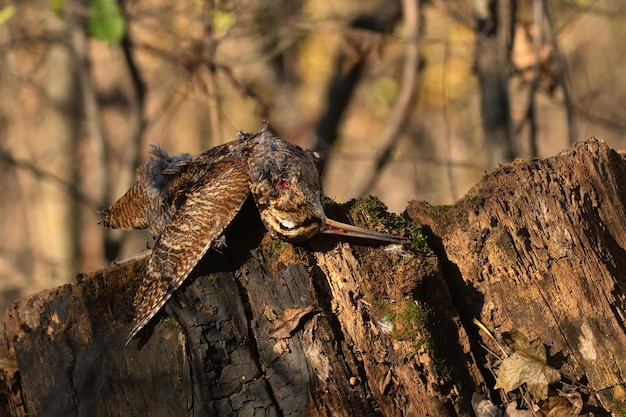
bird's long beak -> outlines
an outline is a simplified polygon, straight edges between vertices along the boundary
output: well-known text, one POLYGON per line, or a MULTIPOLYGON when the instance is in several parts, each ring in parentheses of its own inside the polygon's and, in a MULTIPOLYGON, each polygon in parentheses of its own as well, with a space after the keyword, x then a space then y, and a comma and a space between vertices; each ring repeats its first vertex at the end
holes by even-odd
POLYGON ((326 218, 323 223, 321 233, 338 235, 363 238, 394 243, 403 243, 408 239, 385 233, 377 232, 362 228, 343 223, 330 219, 326 218))

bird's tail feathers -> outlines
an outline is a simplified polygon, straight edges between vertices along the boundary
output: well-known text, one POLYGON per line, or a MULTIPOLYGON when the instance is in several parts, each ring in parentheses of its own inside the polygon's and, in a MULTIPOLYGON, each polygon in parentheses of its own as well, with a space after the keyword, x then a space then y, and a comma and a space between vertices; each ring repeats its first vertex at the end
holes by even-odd
POLYGON ((138 306, 137 311, 135 315, 136 318, 142 318, 138 321, 135 321, 132 329, 125 344, 128 345, 129 343, 139 331, 145 327, 150 321, 160 310, 170 298, 172 294, 168 294, 163 297, 159 299, 154 305, 150 306, 145 306, 144 304, 149 301, 152 301, 148 298, 144 298, 140 305, 138 306))

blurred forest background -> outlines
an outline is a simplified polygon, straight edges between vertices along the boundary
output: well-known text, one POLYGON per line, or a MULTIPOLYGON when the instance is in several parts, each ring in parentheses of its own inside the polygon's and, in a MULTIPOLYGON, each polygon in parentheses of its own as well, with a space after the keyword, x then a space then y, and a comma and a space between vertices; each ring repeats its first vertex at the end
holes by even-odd
POLYGON ((110 232, 97 226, 98 212, 120 197, 133 182, 136 167, 148 157, 148 143, 158 143, 171 153, 197 153, 234 138, 237 130, 256 132, 266 117, 274 131, 289 141, 318 150, 327 158, 323 180, 327 196, 341 202, 369 193, 380 196, 392 211, 401 212, 411 198, 446 205, 463 196, 485 171, 514 158, 544 157, 557 153, 575 141, 595 135, 616 148, 626 147, 626 47, 626 3, 622 0, 231 0, 180 1, 172 0, 0 0, 0 272, 0 309, 16 298, 71 281, 77 271, 91 271, 144 249, 151 239, 143 232, 110 232))

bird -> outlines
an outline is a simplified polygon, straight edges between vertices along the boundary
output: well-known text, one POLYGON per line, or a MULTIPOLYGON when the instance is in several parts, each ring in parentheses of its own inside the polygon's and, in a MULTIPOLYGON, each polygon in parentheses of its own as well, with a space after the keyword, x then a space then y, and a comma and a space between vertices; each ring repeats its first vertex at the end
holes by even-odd
POLYGON ((138 169, 136 182, 117 202, 100 212, 103 216, 98 224, 111 229, 148 229, 154 239, 145 274, 135 297, 135 317, 126 344, 149 323, 186 279, 208 250, 219 246, 223 241, 223 232, 240 210, 245 200, 252 195, 262 221, 268 231, 283 240, 295 243, 305 241, 320 233, 366 238, 391 243, 400 243, 405 239, 390 234, 372 231, 336 221, 326 217, 323 206, 324 197, 319 172, 321 162, 318 153, 287 142, 269 130, 265 121, 259 133, 239 132, 236 140, 214 147, 196 156, 184 153, 170 156, 157 145, 151 145, 151 157, 138 169))

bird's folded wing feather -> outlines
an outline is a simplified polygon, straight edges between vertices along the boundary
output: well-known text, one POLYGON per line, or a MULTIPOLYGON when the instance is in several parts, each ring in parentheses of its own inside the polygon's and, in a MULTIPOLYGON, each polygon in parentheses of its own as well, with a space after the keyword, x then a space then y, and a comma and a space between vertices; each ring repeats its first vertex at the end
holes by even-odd
POLYGON ((136 305, 135 322, 128 341, 149 322, 152 317, 160 310, 172 294, 185 280, 198 262, 233 219, 240 209, 248 195, 250 187, 247 166, 244 160, 229 157, 208 165, 207 174, 187 192, 184 204, 178 208, 154 246, 144 279, 136 296, 136 305))

